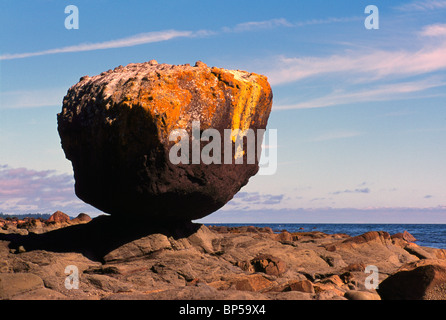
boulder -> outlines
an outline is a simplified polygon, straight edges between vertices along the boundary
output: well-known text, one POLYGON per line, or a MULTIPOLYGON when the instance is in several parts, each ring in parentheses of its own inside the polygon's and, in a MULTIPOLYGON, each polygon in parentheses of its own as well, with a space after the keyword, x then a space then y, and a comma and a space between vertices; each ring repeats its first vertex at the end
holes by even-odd
POLYGON ((413 243, 408 243, 404 248, 407 252, 415 256, 420 259, 430 259, 435 257, 423 248, 413 243))
POLYGON ((383 300, 446 300, 446 261, 434 259, 426 259, 407 264, 401 267, 399 271, 390 276, 380 283, 377 291, 383 300))
POLYGON ((397 238, 402 239, 408 242, 414 242, 418 240, 406 230, 402 233, 397 233, 391 236, 392 240, 393 239, 397 238))
POLYGON ((362 291, 349 291, 345 293, 344 297, 348 299, 349 300, 381 300, 381 298, 376 292, 362 291))
POLYGON ((51 215, 47 220, 47 222, 62 223, 66 222, 70 222, 70 217, 64 213, 60 211, 57 211, 51 215))
POLYGON ((270 275, 279 276, 284 273, 287 269, 286 263, 282 260, 269 254, 260 254, 255 257, 249 261, 243 261, 235 263, 242 269, 249 272, 261 272, 270 275))
POLYGON ((265 290, 269 288, 274 284, 272 282, 263 276, 259 274, 249 275, 245 276, 241 275, 236 277, 230 281, 230 288, 233 289, 243 291, 248 291, 259 292, 265 290))
POLYGON ((208 215, 225 205, 248 181, 259 169, 257 156, 272 106, 272 91, 265 76, 238 70, 227 70, 215 67, 209 67, 199 61, 195 66, 159 64, 155 61, 121 66, 92 77, 85 76, 76 84, 70 88, 64 98, 62 111, 58 115, 58 130, 65 155, 72 163, 75 181, 75 192, 80 199, 113 216, 129 218, 136 216, 145 217, 151 221, 188 221, 201 218, 208 215), (252 134, 250 144, 257 151, 247 149, 249 136, 244 139, 242 133, 249 129, 252 134), (240 145, 238 141, 243 141, 243 151, 240 145), (208 154, 208 158, 204 159, 202 154, 208 154))
POLYGON ((308 293, 312 293, 316 292, 314 290, 313 283, 308 280, 302 280, 300 281, 293 281, 289 283, 285 289, 285 291, 298 291, 308 293))
POLYGON ((73 223, 87 223, 91 221, 92 220, 90 216, 84 213, 80 213, 77 217, 70 221, 73 223))
POLYGON ((388 245, 391 244, 390 237, 389 233, 382 231, 372 231, 353 237, 347 239, 342 242, 344 244, 349 244, 355 246, 367 244, 371 243, 375 243, 384 245, 388 245))

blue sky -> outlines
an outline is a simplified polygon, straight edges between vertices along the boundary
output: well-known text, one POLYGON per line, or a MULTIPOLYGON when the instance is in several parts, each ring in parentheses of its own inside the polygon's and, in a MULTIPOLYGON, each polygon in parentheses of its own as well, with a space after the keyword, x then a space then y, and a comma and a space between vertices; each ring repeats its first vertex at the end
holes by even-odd
POLYGON ((71 164, 64 156, 57 131, 56 114, 61 111, 62 100, 68 88, 85 75, 95 75, 117 66, 154 59, 161 63, 182 64, 200 60, 212 66, 251 71, 267 75, 274 91, 274 102, 268 128, 278 130, 278 168, 275 175, 254 177, 231 202, 217 212, 205 218, 203 222, 283 222, 446 223, 446 0, 412 1, 220 1, 18 1, 2 0, 0 8, 0 213, 54 212, 59 209, 75 217, 80 211, 95 215, 101 213, 74 196, 71 164), (367 30, 364 25, 366 5, 375 5, 379 10, 379 30, 367 30), (65 29, 65 7, 71 4, 79 8, 79 30, 65 29))

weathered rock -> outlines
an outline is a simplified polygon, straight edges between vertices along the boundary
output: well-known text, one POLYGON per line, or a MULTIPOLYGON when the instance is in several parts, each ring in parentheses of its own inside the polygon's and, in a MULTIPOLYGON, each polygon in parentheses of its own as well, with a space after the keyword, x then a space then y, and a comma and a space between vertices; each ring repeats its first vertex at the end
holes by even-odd
POLYGON ((64 213, 60 211, 55 211, 47 220, 47 222, 61 223, 68 222, 70 221, 70 217, 64 213))
POLYGON ((243 276, 239 276, 234 279, 230 281, 230 288, 237 290, 244 291, 250 291, 257 292, 265 290, 271 287, 273 283, 262 275, 258 274, 252 274, 254 275, 243 276))
POLYGON ((344 244, 350 244, 354 246, 359 245, 361 245, 369 243, 377 243, 386 245, 391 243, 390 238, 391 240, 390 236, 387 232, 381 231, 372 231, 364 233, 364 234, 353 237, 347 239, 342 242, 344 244))
POLYGON ((13 300, 40 300, 38 301, 47 300, 66 300, 66 296, 54 290, 49 289, 44 287, 40 288, 38 288, 34 290, 28 291, 15 295, 10 299, 13 300))
POLYGON ((17 295, 22 294, 26 292, 41 288, 43 288, 43 283, 42 279, 37 276, 33 274, 27 273, 13 273, 15 274, 7 273, 2 273, 0 276, 0 299, 10 299, 17 295))
POLYGON ((433 259, 425 259, 402 266, 399 271, 387 278, 379 284, 378 292, 383 300, 446 300, 446 261, 433 259))
POLYGON ((291 242, 298 237, 293 237, 293 235, 287 231, 283 231, 275 236, 278 241, 285 242, 291 242))
POLYGON ((390 237, 389 233, 381 231, 372 231, 364 234, 349 238, 333 244, 325 245, 329 252, 335 252, 342 256, 344 262, 348 265, 359 265, 363 264, 364 266, 371 265, 378 267, 380 273, 386 274, 391 273, 403 264, 417 260, 419 259, 405 250, 400 246, 394 245, 390 237))
POLYGON ((211 232, 209 230, 206 226, 201 226, 198 230, 189 236, 190 237, 175 240, 173 237, 169 237, 161 233, 155 233, 127 243, 106 254, 103 258, 106 262, 125 260, 149 255, 162 250, 183 250, 192 247, 199 249, 205 252, 212 253, 213 251, 212 242, 217 236, 211 232))
POLYGON ((285 291, 298 291, 308 293, 315 293, 313 285, 310 281, 306 280, 300 280, 302 281, 297 281, 289 283, 285 289, 285 291))
POLYGON ((71 220, 72 223, 87 223, 91 221, 92 220, 90 216, 84 213, 80 213, 77 217, 71 220))
POLYGON ((287 269, 286 263, 281 259, 268 254, 260 254, 249 261, 242 261, 235 264, 243 270, 250 272, 261 272, 270 275, 278 276, 284 273, 287 269))
POLYGON ((343 272, 348 272, 359 271, 363 272, 364 271, 366 267, 364 263, 352 263, 342 269, 343 272))
POLYGON ((418 240, 406 230, 402 233, 397 233, 391 236, 392 239, 397 238, 402 239, 408 242, 414 242, 418 240))
MULTIPOLYGON (((379 268, 379 292, 383 299, 412 299, 411 292, 415 291, 423 299, 444 299, 446 276, 446 259, 419 259, 379 233, 358 237, 369 241, 347 241, 342 237, 325 236, 320 238, 303 237, 290 243, 277 241, 275 235, 246 227, 242 228, 230 227, 224 232, 196 224, 189 225, 190 230, 186 232, 186 224, 178 224, 178 233, 171 228, 167 230, 158 225, 148 233, 145 224, 137 228, 134 224, 140 225, 139 221, 113 225, 109 220, 114 218, 104 216, 93 219, 90 223, 77 225, 67 224, 61 228, 44 234, 23 236, 16 234, 0 234, 0 280, 6 280, 14 284, 5 286, 0 283, 0 294, 7 299, 177 299, 211 299, 338 300, 369 300, 378 298, 374 290, 366 288, 370 274, 364 271, 369 264, 379 268), (65 287, 67 266, 76 266, 79 272, 79 288, 73 291, 65 287), (22 244, 27 252, 11 251, 11 241, 22 238, 30 239, 22 244), (280 261, 286 263, 286 270, 277 274, 267 272, 268 266, 278 267, 280 261), (95 244, 104 242, 112 245, 93 253, 95 244), (238 266, 237 261, 244 261, 251 269, 245 269, 238 266), (31 246, 42 237, 46 239, 43 245, 31 246), (337 248, 335 252, 326 251, 328 243, 337 248)), ((439 249, 420 247, 433 256, 441 256, 444 252, 439 249)))
MULTIPOLYGON (((193 67, 188 65, 175 66, 149 62, 116 68, 93 77, 83 76, 79 83, 70 88, 64 100, 62 112, 58 114, 58 129, 65 155, 72 162, 75 180, 75 192, 79 198, 103 211, 116 216, 143 216, 152 221, 191 220, 203 217, 215 211, 227 203, 259 169, 256 155, 252 164, 247 161, 248 151, 234 150, 237 133, 227 138, 232 149, 229 164, 225 162, 224 145, 224 130, 229 129, 235 132, 250 129, 255 133, 266 127, 272 104, 272 92, 266 77, 252 73, 208 67, 202 62, 193 67), (220 156, 221 164, 215 163, 207 164, 201 159, 197 163, 192 157, 195 144, 192 138, 194 121, 199 121, 199 130, 216 129, 220 134, 221 142, 212 143, 221 147, 220 153, 215 146, 213 158, 220 156), (170 150, 178 141, 170 141, 169 136, 175 130, 185 130, 189 139, 188 144, 190 152, 186 156, 190 164, 174 164, 169 159, 170 150), (236 164, 234 158, 243 156, 243 164, 236 164)), ((211 144, 204 139, 196 140, 202 148, 211 144)))
POLYGON ((428 252, 433 258, 438 259, 442 259, 446 260, 446 249, 433 248, 429 247, 424 247, 424 251, 428 252))
POLYGON ((349 291, 345 293, 344 297, 348 299, 349 300, 381 300, 381 298, 376 292, 362 291, 349 291))
POLYGON ((435 258, 434 256, 425 250, 421 247, 415 244, 411 243, 408 243, 404 248, 406 251, 420 259, 430 259, 435 258))

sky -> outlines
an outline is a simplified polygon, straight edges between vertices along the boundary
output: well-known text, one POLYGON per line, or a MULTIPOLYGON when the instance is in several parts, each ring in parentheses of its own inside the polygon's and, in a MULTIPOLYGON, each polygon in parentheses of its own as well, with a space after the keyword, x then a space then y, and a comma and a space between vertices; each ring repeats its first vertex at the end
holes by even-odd
POLYGON ((69 88, 85 75, 93 76, 115 67, 154 59, 161 63, 193 65, 198 59, 210 66, 251 71, 268 76, 274 95, 273 106, 267 129, 277 129, 277 145, 266 150, 277 154, 277 171, 271 175, 257 175, 223 208, 199 222, 212 223, 446 223, 446 0, 406 1, 317 0, 287 1, 192 1, 80 1, 41 0, 25 1, 2 0, 0 5, 0 212, 9 214, 50 213, 60 210, 72 216, 82 212, 97 216, 100 211, 84 203, 75 196, 72 164, 65 158, 57 131, 56 114, 61 111, 63 98, 69 88), (77 6, 79 19, 78 29, 67 29, 65 22, 72 12, 64 13, 67 5, 77 6), (376 20, 369 20, 377 29, 366 28, 366 21, 372 12, 376 20), (374 5, 378 11, 365 13, 367 5, 374 5))

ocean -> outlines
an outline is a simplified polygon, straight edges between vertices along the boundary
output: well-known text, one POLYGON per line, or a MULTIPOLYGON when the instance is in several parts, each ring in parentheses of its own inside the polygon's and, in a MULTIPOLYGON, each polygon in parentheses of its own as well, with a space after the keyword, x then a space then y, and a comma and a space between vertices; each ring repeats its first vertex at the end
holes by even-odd
POLYGON ((273 231, 278 232, 285 230, 289 232, 297 232, 320 231, 329 234, 340 233, 344 233, 351 236, 356 236, 369 231, 383 231, 387 232, 391 235, 401 232, 407 231, 414 236, 417 240, 415 243, 421 246, 446 249, 446 224, 289 224, 283 223, 285 224, 207 224, 210 225, 222 225, 230 227, 245 226, 268 227, 272 228, 273 231))

